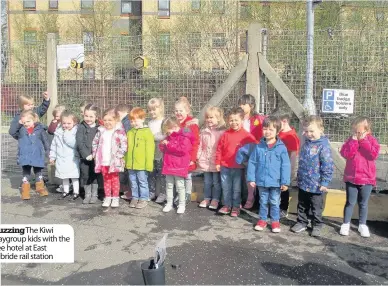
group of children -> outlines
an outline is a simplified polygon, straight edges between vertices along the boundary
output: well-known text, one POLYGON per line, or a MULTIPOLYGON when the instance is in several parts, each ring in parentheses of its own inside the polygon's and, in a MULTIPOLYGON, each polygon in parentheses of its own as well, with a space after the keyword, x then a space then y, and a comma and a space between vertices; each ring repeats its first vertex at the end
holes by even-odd
MULTIPOLYGON (((314 235, 319 237, 322 226, 323 195, 332 179, 334 168, 329 141, 324 132, 322 119, 317 116, 307 116, 303 122, 304 143, 301 147, 297 133, 290 125, 289 115, 267 116, 256 114, 254 97, 248 94, 242 95, 238 102, 239 107, 232 108, 225 118, 222 109, 215 107, 206 108, 204 127, 199 130, 199 121, 191 116, 191 105, 184 96, 175 102, 174 116, 164 118, 164 100, 153 97, 147 104, 148 113, 151 119, 145 124, 147 115, 145 110, 139 107, 131 108, 123 104, 102 113, 95 104, 88 104, 82 107, 83 121, 78 124, 77 116, 63 106, 57 106, 53 113, 54 119, 48 129, 54 137, 50 146, 45 126, 39 123, 39 118, 45 114, 50 103, 48 94, 44 92, 44 102, 35 111, 33 98, 20 96, 21 113, 16 115, 11 124, 10 133, 19 143, 18 164, 22 166, 23 174, 21 191, 22 199, 30 199, 30 180, 32 168, 36 177, 36 191, 42 196, 48 195, 42 176, 46 154, 51 165, 55 165, 55 176, 62 180, 63 190, 62 199, 70 195, 70 180, 73 187, 72 201, 78 198, 80 185, 85 189, 84 204, 98 202, 98 175, 102 174, 104 193, 103 207, 118 207, 120 190, 132 190, 122 196, 130 201, 129 207, 140 209, 146 207, 149 201, 154 199, 159 203, 166 203, 162 212, 170 212, 176 202, 178 214, 182 214, 191 198, 193 171, 204 172, 204 197, 199 206, 237 217, 242 207, 242 188, 247 192, 244 208, 249 209, 253 207, 255 197, 259 198, 259 219, 254 229, 260 231, 266 229, 269 212, 272 232, 280 232, 280 218, 287 215, 289 192, 293 179, 297 177, 298 195, 297 222, 291 229, 294 233, 306 230, 310 216, 314 235), (174 186, 177 194, 174 201, 174 186)), ((379 153, 379 144, 371 134, 371 123, 367 117, 357 117, 352 124, 353 135, 346 141, 341 150, 341 155, 347 160, 344 177, 347 197, 340 234, 348 236, 354 204, 358 201, 360 211, 359 232, 364 237, 369 237, 369 231, 366 225, 368 201, 372 188, 376 182, 376 171, 375 162, 379 153)))

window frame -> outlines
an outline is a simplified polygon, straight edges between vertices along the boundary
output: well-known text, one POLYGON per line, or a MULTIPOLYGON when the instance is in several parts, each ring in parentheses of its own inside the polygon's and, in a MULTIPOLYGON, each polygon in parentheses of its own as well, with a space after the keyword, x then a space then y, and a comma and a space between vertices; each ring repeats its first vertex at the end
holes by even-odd
POLYGON ((239 18, 243 20, 248 19, 250 19, 252 15, 251 14, 249 4, 247 1, 240 1, 239 4, 239 18), (245 14, 244 16, 243 14, 243 10, 244 11, 245 14), (244 10, 242 9, 245 9, 245 12, 244 10), (246 7, 244 8, 242 7, 246 7))
POLYGON ((224 33, 212 33, 212 49, 221 49, 226 47, 226 34, 224 33), (216 41, 220 41, 221 44, 216 44, 215 45, 216 41))
POLYGON ((121 15, 133 15, 133 1, 131 0, 121 0, 121 15), (130 6, 130 12, 124 12, 123 9, 123 5, 125 4, 129 4, 130 6))
POLYGON ((201 10, 201 0, 191 0, 191 10, 197 12, 201 10), (194 7, 195 2, 196 3, 198 3, 198 7, 194 7))
POLYGON ((37 43, 37 31, 35 30, 24 30, 23 37, 25 46, 26 45, 36 45, 37 43), (27 33, 30 33, 35 35, 34 38, 34 40, 30 41, 27 39, 26 40, 27 33))
POLYGON ((31 0, 25 1, 23 0, 23 10, 36 10, 36 0, 31 0), (34 7, 28 7, 27 8, 26 3, 30 3, 32 2, 34 3, 34 7))
POLYGON ((171 0, 158 0, 158 18, 170 18, 171 12, 171 0), (164 2, 168 3, 168 8, 165 8, 161 9, 160 5, 163 1, 164 2), (166 12, 167 11, 166 15, 162 12, 166 12))
POLYGON ((84 67, 83 70, 83 74, 82 72, 83 78, 83 80, 95 80, 95 68, 93 67, 84 67), (91 72, 92 70, 92 76, 91 76, 87 73, 91 72), (84 76, 87 75, 88 75, 88 77, 84 76))
POLYGON ((82 40, 83 42, 85 54, 87 52, 93 52, 94 50, 94 32, 92 31, 83 31, 82 37, 84 38, 82 40), (85 40, 87 36, 88 38, 89 39, 85 40))
POLYGON ((25 69, 25 81, 28 82, 38 82, 39 80, 39 68, 35 66, 27 66, 25 69), (34 74, 34 78, 33 78, 29 75, 34 74), (31 72, 32 71, 34 72, 31 72))
POLYGON ((159 45, 162 49, 161 50, 165 52, 170 52, 171 48, 171 36, 170 32, 162 32, 164 33, 159 33, 158 40, 159 45), (164 43, 164 40, 162 40, 163 35, 164 36, 168 36, 168 43, 164 43))
POLYGON ((247 31, 247 30, 243 32, 245 33, 241 33, 239 37, 239 51, 242 52, 247 52, 248 48, 247 47, 248 42, 247 41, 247 31))
POLYGON ((212 12, 218 14, 224 14, 225 12, 226 7, 225 2, 224 0, 216 0, 211 2, 212 8, 212 12), (218 3, 222 3, 222 6, 218 7, 214 4, 220 4, 218 3))
POLYGON ((200 49, 202 46, 202 33, 200 32, 191 32, 189 38, 189 48, 192 49, 200 49), (193 39, 196 39, 195 43, 194 41, 193 43, 193 39), (197 43, 199 44, 196 44, 197 43))
POLYGON ((49 0, 49 10, 58 10, 59 2, 58 0, 49 0), (56 3, 56 7, 55 5, 53 8, 52 3, 56 3))
POLYGON ((94 10, 94 0, 79 0, 81 1, 80 8, 81 6, 81 11, 90 11, 94 10), (91 5, 83 6, 87 3, 91 3, 91 5))

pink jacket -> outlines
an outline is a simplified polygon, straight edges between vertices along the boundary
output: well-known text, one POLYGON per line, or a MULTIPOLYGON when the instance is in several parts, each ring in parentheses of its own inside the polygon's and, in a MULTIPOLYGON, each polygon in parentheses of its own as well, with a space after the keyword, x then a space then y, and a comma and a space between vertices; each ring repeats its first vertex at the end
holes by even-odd
POLYGON ((349 138, 344 144, 341 149, 341 154, 346 160, 346 165, 344 173, 344 182, 349 182, 358 185, 364 185, 368 184, 372 185, 376 185, 376 166, 375 162, 379 154, 380 146, 376 138, 371 135, 367 135, 364 139, 360 140, 356 140, 349 138))
POLYGON ((188 174, 189 166, 191 159, 191 153, 195 139, 193 133, 187 128, 183 128, 178 132, 174 132, 165 139, 168 141, 167 145, 159 143, 159 149, 164 153, 163 160, 162 175, 168 175, 182 177, 186 178, 188 174))
POLYGON ((201 131, 200 136, 200 140, 199 147, 197 155, 197 170, 205 172, 217 172, 215 163, 216 157, 216 153, 218 142, 220 138, 225 131, 224 129, 215 128, 213 129, 206 128, 201 131))
MULTIPOLYGON (((112 138, 111 160, 109 168, 109 173, 123 172, 125 164, 124 160, 124 156, 127 150, 127 137, 123 126, 121 122, 116 125, 112 138)), ((102 153, 102 148, 104 141, 102 135, 106 130, 105 126, 100 126, 93 140, 92 145, 92 152, 95 162, 95 173, 101 173, 102 153)))

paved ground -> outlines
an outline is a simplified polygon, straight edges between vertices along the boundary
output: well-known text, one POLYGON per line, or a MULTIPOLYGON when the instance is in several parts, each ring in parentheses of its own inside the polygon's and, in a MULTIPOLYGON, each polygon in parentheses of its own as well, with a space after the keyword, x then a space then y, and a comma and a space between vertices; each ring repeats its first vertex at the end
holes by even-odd
POLYGON ((166 284, 379 284, 388 285, 388 222, 370 223, 372 234, 371 239, 362 239, 356 232, 356 226, 353 225, 351 236, 343 237, 338 235, 340 220, 327 220, 322 238, 311 238, 307 232, 296 235, 288 231, 295 219, 295 215, 282 222, 282 233, 273 235, 269 230, 262 233, 253 231, 253 225, 256 221, 256 217, 245 213, 238 218, 219 216, 211 211, 197 208, 196 204, 191 204, 184 215, 178 215, 173 212, 166 214, 161 212, 162 206, 152 203, 144 210, 130 209, 126 203, 122 203, 119 209, 104 212, 100 205, 82 205, 81 201, 73 202, 56 200, 59 195, 53 193, 47 198, 40 198, 34 194, 30 201, 22 202, 18 196, 17 183, 6 178, 2 180, 2 223, 61 223, 73 225, 75 233, 75 264, 2 264, 2 285, 39 284, 143 284, 140 268, 140 263, 152 256, 155 243, 162 237, 164 233, 168 233, 168 257, 166 263, 166 284))

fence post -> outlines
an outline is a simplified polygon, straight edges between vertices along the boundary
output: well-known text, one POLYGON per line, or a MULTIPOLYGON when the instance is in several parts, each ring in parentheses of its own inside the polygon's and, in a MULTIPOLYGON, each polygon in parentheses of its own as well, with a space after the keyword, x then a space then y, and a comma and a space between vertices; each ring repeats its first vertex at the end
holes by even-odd
MULTIPOLYGON (((47 71, 46 76, 47 74, 47 91, 50 97, 50 105, 47 112, 47 125, 51 122, 53 118, 52 112, 55 107, 58 103, 57 90, 57 60, 56 49, 57 45, 56 36, 54 33, 48 33, 47 36, 47 71)), ((49 182, 53 184, 54 178, 54 167, 48 164, 48 170, 49 182)))
POLYGON ((248 63, 246 73, 246 90, 245 88, 246 93, 254 96, 256 100, 256 111, 259 112, 260 110, 260 74, 258 54, 261 52, 262 42, 262 35, 261 33, 262 29, 261 25, 257 23, 249 24, 248 30, 247 41, 248 63))

